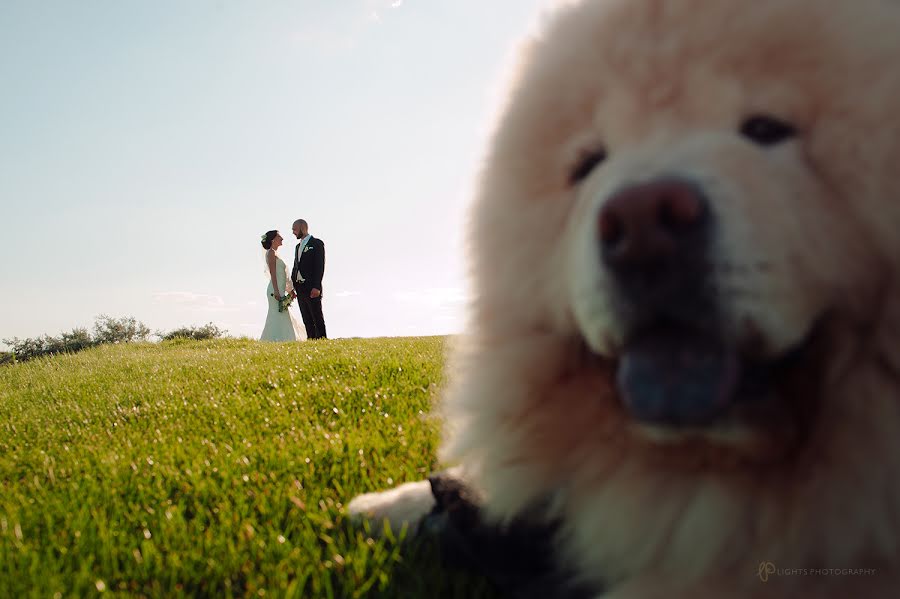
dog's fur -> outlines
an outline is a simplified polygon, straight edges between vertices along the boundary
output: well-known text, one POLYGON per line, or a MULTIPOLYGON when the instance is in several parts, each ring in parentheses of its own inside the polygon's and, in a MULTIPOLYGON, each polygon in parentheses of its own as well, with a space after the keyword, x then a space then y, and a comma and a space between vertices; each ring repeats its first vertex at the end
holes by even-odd
MULTIPOLYGON (((609 584, 613 597, 698 596, 889 596, 897 589, 900 552, 900 45, 900 3, 882 0, 588 0, 559 7, 540 36, 530 42, 489 150, 471 226, 474 298, 468 331, 450 366, 451 384, 443 400, 446 428, 442 459, 461 465, 464 478, 480 492, 488 516, 504 522, 547 493, 556 492, 564 528, 559 554, 587 580, 609 584), (703 187, 716 223, 710 259, 721 331, 728 344, 770 360, 799 345, 808 346, 802 360, 777 384, 775 404, 762 413, 733 415, 713 426, 677 430, 637 424, 623 407, 615 379, 616 362, 628 332, 619 317, 621 301, 596 249, 596 215, 610 196, 622 187, 675 174, 703 187), (768 148, 753 144, 739 134, 742 121, 754 114, 773 115, 796 126, 798 137, 768 148), (602 144, 608 158, 577 184, 569 181, 574 164, 602 144), (850 577, 782 569, 868 568, 876 573, 850 577), (756 575, 760 562, 772 562, 780 571, 764 583, 756 575)), ((420 503, 403 517, 391 495, 359 497, 350 510, 413 520, 426 508, 420 503)))

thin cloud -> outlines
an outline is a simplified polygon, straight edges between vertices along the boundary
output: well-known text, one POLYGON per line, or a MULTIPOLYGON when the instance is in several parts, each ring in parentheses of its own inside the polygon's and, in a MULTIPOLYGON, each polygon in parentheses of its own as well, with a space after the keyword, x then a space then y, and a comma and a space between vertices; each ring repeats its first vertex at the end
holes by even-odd
POLYGON ((164 304, 173 305, 183 309, 204 312, 235 312, 240 310, 251 304, 256 304, 256 302, 252 302, 245 305, 228 305, 223 297, 217 295, 205 294, 183 291, 164 291, 154 293, 153 296, 157 303, 164 304))
POLYGON ((403 6, 405 0, 366 0, 365 4, 367 13, 371 19, 377 22, 381 22, 381 14, 389 10, 396 10, 403 6))
POLYGON ((154 297, 158 302, 201 307, 223 307, 226 303, 221 296, 181 291, 168 291, 154 293, 154 297))
POLYGON ((383 17, 390 11, 400 9, 404 4, 404 0, 360 0, 356 8, 351 8, 349 13, 345 11, 334 13, 329 18, 316 22, 305 23, 289 35, 289 43, 294 46, 326 55, 342 54, 353 51, 357 46, 358 41, 370 27, 380 25, 383 17))
POLYGON ((430 288, 415 290, 409 290, 395 293, 394 298, 402 303, 422 304, 435 307, 464 304, 468 299, 465 293, 461 288, 451 287, 441 288, 430 288))

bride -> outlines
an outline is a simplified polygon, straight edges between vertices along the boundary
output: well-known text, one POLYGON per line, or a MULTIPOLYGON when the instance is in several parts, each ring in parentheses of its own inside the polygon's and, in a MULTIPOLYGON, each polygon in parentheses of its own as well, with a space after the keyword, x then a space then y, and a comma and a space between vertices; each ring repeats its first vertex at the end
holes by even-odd
POLYGON ((267 289, 268 311, 264 328, 260 340, 265 341, 294 341, 300 339, 305 339, 305 333, 296 321, 288 308, 280 313, 278 309, 280 300, 292 291, 287 274, 287 268, 285 263, 276 253, 283 242, 283 238, 277 230, 271 230, 262 236, 261 241, 262 246, 266 251, 265 257, 270 281, 267 289))

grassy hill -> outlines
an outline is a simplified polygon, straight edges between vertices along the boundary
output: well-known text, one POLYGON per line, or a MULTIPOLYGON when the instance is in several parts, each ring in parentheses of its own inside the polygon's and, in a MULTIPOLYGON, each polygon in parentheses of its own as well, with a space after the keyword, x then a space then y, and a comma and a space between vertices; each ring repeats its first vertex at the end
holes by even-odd
POLYGON ((440 379, 446 340, 442 338, 407 338, 270 344, 241 340, 103 346, 80 353, 0 367, 0 597, 140 596, 289 597, 490 597, 483 584, 441 571, 433 549, 378 539, 366 529, 343 520, 340 508, 355 494, 423 477, 436 466, 437 423, 428 417, 440 379))

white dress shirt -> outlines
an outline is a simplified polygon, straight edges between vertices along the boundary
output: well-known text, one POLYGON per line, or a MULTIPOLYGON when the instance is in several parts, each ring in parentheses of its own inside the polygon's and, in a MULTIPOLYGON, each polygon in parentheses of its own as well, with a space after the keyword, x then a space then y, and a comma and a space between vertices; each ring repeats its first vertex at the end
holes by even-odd
MULTIPOLYGON (((297 247, 296 252, 296 256, 298 264, 303 252, 312 235, 308 234, 303 237, 297 247)), ((297 278, 297 282, 301 283, 305 282, 298 269, 297 278)))

